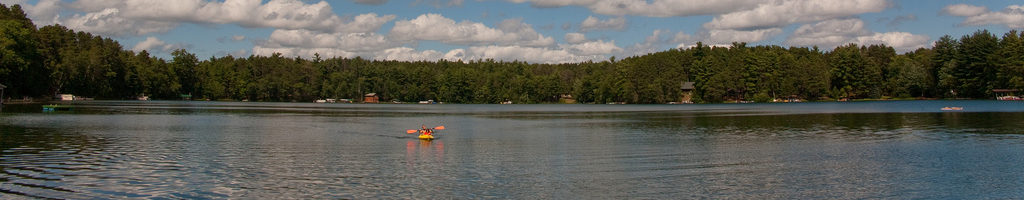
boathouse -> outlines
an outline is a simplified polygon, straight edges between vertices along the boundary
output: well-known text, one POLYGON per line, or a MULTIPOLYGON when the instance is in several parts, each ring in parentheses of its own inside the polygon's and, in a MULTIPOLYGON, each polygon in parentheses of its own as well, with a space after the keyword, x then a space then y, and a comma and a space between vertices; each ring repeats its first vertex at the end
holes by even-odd
POLYGON ((684 103, 692 103, 692 100, 693 92, 695 89, 695 85, 694 87, 695 82, 683 82, 681 85, 682 97, 681 102, 684 103))
POLYGON ((366 103, 379 103, 379 98, 376 93, 369 93, 365 95, 364 94, 364 98, 363 102, 366 103))
POLYGON ((992 93, 995 94, 997 100, 1022 100, 1022 98, 1018 96, 1016 96, 1019 91, 1020 93, 1020 90, 1016 89, 992 89, 992 93))

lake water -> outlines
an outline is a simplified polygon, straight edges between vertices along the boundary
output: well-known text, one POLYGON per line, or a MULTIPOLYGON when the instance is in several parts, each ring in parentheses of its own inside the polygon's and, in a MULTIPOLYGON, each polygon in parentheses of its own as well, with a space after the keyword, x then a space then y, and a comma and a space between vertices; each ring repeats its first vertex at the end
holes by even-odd
POLYGON ((976 101, 912 101, 774 104, 660 105, 421 105, 136 101, 77 101, 72 111, 42 112, 40 105, 6 105, 0 115, 0 199, 44 198, 75 199, 139 198, 152 199, 234 198, 375 199, 688 199, 699 198, 722 199, 850 199, 873 198, 926 199, 982 199, 1021 198, 1024 192, 1024 102, 976 101), (448 127, 438 132, 439 140, 421 141, 404 132, 422 125, 448 127), (941 111, 946 106, 964 107, 963 111, 941 111))

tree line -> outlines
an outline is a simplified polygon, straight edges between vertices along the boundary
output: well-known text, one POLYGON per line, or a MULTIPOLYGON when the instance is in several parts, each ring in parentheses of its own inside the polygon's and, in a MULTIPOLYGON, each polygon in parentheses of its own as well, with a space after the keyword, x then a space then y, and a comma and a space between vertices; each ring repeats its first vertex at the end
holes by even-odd
POLYGON ((281 55, 238 57, 213 57, 203 60, 183 49, 172 52, 169 60, 156 57, 145 51, 132 52, 111 39, 54 25, 37 28, 18 5, 8 6, 0 4, 0 83, 6 85, 8 97, 51 97, 56 94, 66 93, 102 99, 132 99, 142 94, 157 99, 178 99, 183 95, 191 95, 192 99, 306 102, 326 98, 360 99, 365 93, 377 93, 383 101, 397 100, 407 102, 431 99, 450 103, 495 103, 506 101, 521 103, 552 103, 569 96, 579 103, 663 103, 680 101, 684 92, 681 87, 684 82, 694 82, 693 101, 703 103, 734 101, 767 101, 777 98, 795 98, 811 100, 873 98, 992 98, 992 89, 1024 89, 1024 33, 1014 30, 998 37, 984 29, 956 39, 948 35, 939 39, 932 48, 921 48, 911 52, 898 53, 890 46, 849 44, 827 51, 805 47, 749 46, 745 43, 734 43, 728 47, 715 47, 702 44, 616 60, 558 64, 535 64, 517 61, 474 60, 468 61, 411 61, 368 60, 361 58, 289 58, 281 55))

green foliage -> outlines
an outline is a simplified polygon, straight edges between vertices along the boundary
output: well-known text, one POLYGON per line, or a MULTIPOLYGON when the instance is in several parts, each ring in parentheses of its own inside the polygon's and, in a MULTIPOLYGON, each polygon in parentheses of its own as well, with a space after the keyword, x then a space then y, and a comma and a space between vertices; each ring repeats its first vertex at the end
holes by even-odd
POLYGON ((753 100, 752 101, 761 103, 765 102, 769 102, 773 100, 773 98, 769 95, 765 93, 760 93, 753 95, 753 96, 751 100, 753 100))
POLYGON ((622 58, 612 57, 605 61, 561 64, 535 64, 487 60, 418 62, 367 60, 360 58, 323 58, 317 55, 310 59, 284 57, 280 54, 243 57, 212 57, 203 61, 184 49, 172 51, 170 60, 153 57, 147 51, 130 52, 113 40, 83 32, 76 32, 60 25, 45 26, 37 30, 18 5, 0 7, 0 82, 9 87, 7 96, 48 96, 60 93, 68 93, 105 99, 129 99, 139 95, 148 95, 155 99, 177 99, 183 94, 191 94, 193 99, 308 102, 316 99, 327 98, 361 100, 364 94, 376 93, 384 103, 393 100, 408 102, 431 100, 454 103, 496 103, 509 100, 518 103, 554 103, 570 96, 580 103, 664 103, 681 101, 684 95, 681 87, 684 82, 694 82, 693 102, 757 101, 767 102, 777 98, 799 98, 812 100, 833 98, 924 97, 952 97, 989 98, 992 88, 1024 89, 1024 34, 1012 30, 1000 38, 984 30, 957 39, 947 36, 940 38, 932 48, 899 54, 891 47, 880 45, 861 46, 849 44, 827 52, 805 47, 749 46, 745 43, 735 43, 728 47, 712 47, 698 43, 693 47, 622 58))

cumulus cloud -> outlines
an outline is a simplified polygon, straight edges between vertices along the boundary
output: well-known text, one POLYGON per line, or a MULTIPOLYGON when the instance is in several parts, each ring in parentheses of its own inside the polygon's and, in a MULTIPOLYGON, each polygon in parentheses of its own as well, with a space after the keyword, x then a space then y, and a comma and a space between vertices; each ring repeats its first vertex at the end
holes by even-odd
POLYGON ((919 35, 903 32, 895 32, 877 33, 866 29, 862 20, 858 19, 837 19, 824 21, 817 23, 804 25, 800 27, 787 39, 786 43, 790 45, 799 46, 817 46, 825 48, 832 48, 851 43, 856 43, 861 45, 880 44, 884 44, 892 47, 902 52, 912 51, 912 50, 923 47, 930 41, 929 37, 924 35, 919 35))
POLYGON ((425 14, 411 20, 406 20, 396 21, 394 26, 389 33, 389 37, 397 41, 409 42, 419 40, 432 40, 452 44, 477 45, 489 45, 493 44, 502 45, 519 45, 537 47, 554 45, 554 39, 550 37, 546 37, 536 32, 531 26, 516 19, 505 20, 498 25, 498 28, 492 28, 480 23, 465 21, 457 23, 453 20, 442 16, 438 14, 425 14))
POLYGON ((264 3, 260 0, 233 0, 217 1, 195 0, 171 1, 145 0, 127 0, 123 1, 105 0, 81 0, 69 3, 60 3, 44 4, 56 1, 50 0, 42 0, 34 7, 47 6, 47 10, 33 12, 33 19, 42 19, 46 22, 64 24, 70 28, 106 35, 139 35, 157 32, 165 32, 176 27, 181 23, 216 24, 237 24, 244 27, 264 27, 295 30, 300 29, 328 32, 372 32, 377 30, 384 24, 394 19, 394 15, 379 16, 374 13, 361 14, 354 17, 341 17, 335 14, 326 0, 310 5, 298 0, 271 0, 264 3), (64 8, 82 12, 68 17, 60 17, 59 13, 64 8))
POLYGON ((118 9, 109 8, 98 12, 94 12, 81 15, 77 14, 67 19, 62 20, 62 24, 77 31, 82 31, 111 36, 138 35, 142 35, 152 33, 166 32, 178 26, 180 23, 164 21, 148 21, 136 20, 124 17, 118 9))
POLYGON ((880 12, 891 5, 887 0, 852 0, 832 1, 810 0, 784 0, 767 2, 759 5, 753 9, 733 12, 717 16, 710 22, 703 25, 708 29, 739 29, 760 28, 779 27, 796 23, 812 22, 872 12, 880 12))
POLYGON ((942 12, 954 16, 958 16, 963 17, 980 15, 984 13, 989 12, 987 8, 983 6, 976 6, 964 4, 957 4, 953 5, 950 5, 943 8, 942 12))
POLYGON ((731 46, 733 42, 746 42, 748 43, 768 40, 784 32, 781 28, 767 28, 765 29, 743 30, 734 30, 730 29, 718 30, 704 30, 700 31, 694 35, 687 34, 683 32, 676 33, 673 37, 665 42, 677 44, 676 48, 687 48, 693 46, 698 42, 700 42, 708 46, 719 46, 724 47, 731 46))
POLYGON ((622 17, 613 18, 605 20, 601 20, 597 18, 592 16, 588 16, 580 25, 580 31, 583 32, 598 30, 621 30, 625 29, 626 25, 626 18, 622 17))
POLYGON ((144 50, 152 53, 156 53, 169 52, 178 49, 185 48, 185 45, 179 44, 169 44, 155 37, 148 37, 147 39, 136 44, 132 49, 133 51, 140 52, 144 50))
POLYGON ((604 56, 593 55, 589 56, 580 55, 576 55, 564 49, 555 49, 531 47, 511 46, 497 46, 491 45, 489 46, 480 46, 470 47, 468 52, 472 59, 479 58, 493 58, 497 60, 513 61, 514 60, 536 63, 561 63, 582 62, 592 60, 602 60, 604 56))
POLYGON ((279 53, 283 56, 288 57, 302 57, 309 58, 313 56, 314 54, 318 54, 322 57, 330 58, 333 57, 345 57, 349 58, 359 56, 363 56, 354 52, 346 51, 341 49, 333 48, 304 48, 282 47, 267 47, 258 45, 253 47, 252 52, 253 55, 263 55, 267 56, 271 55, 275 53, 279 53))
POLYGON ((277 52, 286 57, 292 57, 296 56, 308 58, 317 53, 324 57, 354 57, 358 56, 380 60, 419 61, 434 61, 443 59, 453 61, 461 60, 466 61, 480 59, 493 59, 507 61, 522 61, 534 63, 557 63, 580 62, 605 59, 606 55, 584 55, 571 52, 576 50, 571 49, 536 47, 487 45, 483 46, 472 46, 467 49, 454 49, 444 53, 434 50, 418 50, 408 47, 396 47, 373 52, 354 52, 331 48, 295 48, 283 47, 277 48, 257 46, 253 48, 253 55, 271 55, 277 52))
POLYGON ((39 0, 35 5, 29 4, 24 0, 15 0, 5 3, 5 4, 9 6, 15 4, 19 4, 29 17, 33 19, 34 23, 54 24, 58 22, 59 13, 62 3, 60 0, 39 0))
POLYGON ((579 44, 587 41, 587 40, 584 34, 580 33, 566 33, 565 38, 566 42, 570 44, 579 44))
POLYGON ((997 25, 1004 25, 1009 28, 1016 29, 1024 28, 1024 5, 1011 5, 1000 11, 990 11, 986 8, 981 6, 976 6, 961 4, 947 6, 942 11, 947 14, 967 18, 959 25, 966 26, 997 25))
POLYGON ((414 49, 406 47, 400 47, 385 50, 373 57, 378 60, 387 60, 410 61, 430 61, 445 60, 454 61, 463 60, 465 57, 465 49, 453 49, 446 53, 433 50, 418 51, 414 49))
POLYGON ((397 46, 394 42, 387 40, 384 36, 373 33, 322 33, 305 30, 279 30, 272 32, 269 38, 259 46, 274 48, 288 47, 307 48, 329 48, 342 49, 348 52, 359 52, 376 51, 397 46))
POLYGON ((395 25, 385 36, 374 33, 327 33, 308 30, 295 30, 279 29, 272 32, 268 39, 256 43, 251 52, 257 55, 270 55, 277 53, 287 57, 295 56, 308 58, 318 53, 323 57, 353 57, 358 56, 380 60, 397 60, 406 61, 429 60, 458 60, 493 59, 509 61, 516 60, 537 63, 550 63, 579 62, 596 59, 601 61, 610 54, 622 52, 622 48, 616 46, 614 41, 589 40, 581 33, 566 33, 567 44, 556 44, 553 38, 541 35, 534 30, 531 25, 524 23, 519 19, 507 19, 491 27, 480 23, 469 21, 457 22, 437 14, 425 14, 414 19, 396 21, 395 25), (430 50, 418 50, 412 47, 422 40, 432 40, 450 44, 467 45, 467 48, 458 48, 446 51, 430 50))
POLYGON ((612 54, 613 53, 621 52, 623 49, 615 45, 614 41, 610 41, 606 42, 602 40, 592 41, 581 43, 558 45, 563 49, 575 55, 591 56, 612 54))
POLYGON ((765 40, 782 33, 782 28, 769 28, 767 29, 760 29, 745 31, 747 30, 709 30, 706 35, 702 40, 714 44, 728 44, 734 42, 755 42, 765 40))
POLYGON ((587 8, 593 12, 598 14, 619 16, 626 15, 648 16, 655 17, 688 16, 715 14, 750 9, 755 7, 764 0, 717 0, 713 1, 703 0, 658 0, 648 1, 626 0, 507 0, 511 2, 522 3, 528 2, 535 7, 551 7, 578 6, 587 8))

